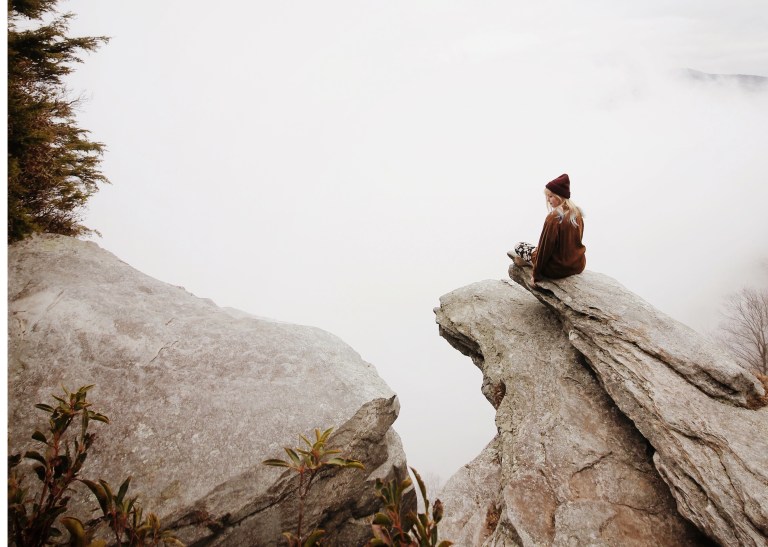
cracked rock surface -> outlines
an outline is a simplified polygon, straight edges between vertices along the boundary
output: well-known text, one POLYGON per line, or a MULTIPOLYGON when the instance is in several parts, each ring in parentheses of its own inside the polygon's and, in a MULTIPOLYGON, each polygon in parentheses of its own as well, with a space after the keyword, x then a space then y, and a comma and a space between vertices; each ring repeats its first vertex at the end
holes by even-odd
POLYGON ((528 284, 530 270, 512 265, 509 274, 516 282, 525 287, 555 315, 571 343, 587 360, 605 391, 654 448, 654 464, 676 498, 678 511, 721 545, 768 546, 768 415, 764 386, 755 376, 740 367, 721 349, 699 334, 666 316, 607 276, 588 271, 566 279, 542 282, 539 288, 531 290, 528 284))
MULTIPOLYGON (((145 510, 154 512, 189 545, 283 545, 282 531, 295 530, 297 480, 286 470, 262 465, 264 459, 285 457, 282 446, 299 446, 299 434, 310 436, 314 428, 337 428, 329 444, 345 450, 344 457, 362 459, 367 470, 344 469, 321 474, 313 489, 305 524, 326 528, 331 544, 359 545, 371 536, 367 518, 377 509, 373 480, 405 476, 406 463, 400 440, 391 427, 399 411, 398 399, 373 368, 342 340, 320 329, 265 320, 219 308, 214 303, 140 273, 95 244, 61 236, 41 236, 12 245, 8 251, 9 404, 9 451, 13 453, 33 448, 32 431, 43 426, 44 414, 32 406, 67 388, 96 384, 89 394, 94 409, 110 417, 111 425, 93 424, 98 436, 84 468, 84 478, 102 478, 114 485, 132 474, 131 495, 138 495, 145 510)), ((86 519, 96 503, 82 486, 76 505, 86 519)))
POLYGON ((441 335, 456 348, 472 358, 483 374, 482 392, 496 409, 497 436, 478 457, 450 479, 440 495, 445 505, 445 516, 441 524, 441 536, 463 545, 507 546, 572 545, 664 545, 668 546, 707 545, 706 539, 676 511, 674 499, 653 465, 651 448, 630 421, 618 410, 561 329, 555 316, 522 288, 506 281, 483 281, 444 295, 435 311, 441 335))

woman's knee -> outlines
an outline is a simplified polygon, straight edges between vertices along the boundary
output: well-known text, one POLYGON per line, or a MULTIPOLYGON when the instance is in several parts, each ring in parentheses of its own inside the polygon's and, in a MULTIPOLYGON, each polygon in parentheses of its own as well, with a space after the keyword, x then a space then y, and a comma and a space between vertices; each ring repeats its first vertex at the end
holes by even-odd
POLYGON ((528 262, 532 262, 532 254, 535 249, 535 246, 525 242, 520 242, 515 245, 514 250, 517 255, 524 260, 528 262))

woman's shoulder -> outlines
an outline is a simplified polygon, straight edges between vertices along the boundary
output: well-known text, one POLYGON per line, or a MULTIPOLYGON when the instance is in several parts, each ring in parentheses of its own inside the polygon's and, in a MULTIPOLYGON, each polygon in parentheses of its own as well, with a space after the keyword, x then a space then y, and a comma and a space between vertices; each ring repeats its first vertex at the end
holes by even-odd
POLYGON ((555 210, 551 211, 550 211, 545 219, 545 223, 558 223, 562 218, 562 214, 555 210))

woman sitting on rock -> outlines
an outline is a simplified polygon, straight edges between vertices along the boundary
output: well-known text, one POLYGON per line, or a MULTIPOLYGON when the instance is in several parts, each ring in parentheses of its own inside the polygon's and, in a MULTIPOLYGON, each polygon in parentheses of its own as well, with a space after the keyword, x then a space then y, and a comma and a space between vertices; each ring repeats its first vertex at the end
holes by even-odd
POLYGON ((533 265, 531 285, 535 286, 537 282, 545 278, 557 279, 580 273, 585 269, 586 262, 585 253, 586 247, 582 244, 583 228, 583 212, 570 199, 570 182, 568 174, 564 174, 546 184, 545 193, 549 211, 537 247, 521 241, 508 254, 518 266, 525 265, 533 265))

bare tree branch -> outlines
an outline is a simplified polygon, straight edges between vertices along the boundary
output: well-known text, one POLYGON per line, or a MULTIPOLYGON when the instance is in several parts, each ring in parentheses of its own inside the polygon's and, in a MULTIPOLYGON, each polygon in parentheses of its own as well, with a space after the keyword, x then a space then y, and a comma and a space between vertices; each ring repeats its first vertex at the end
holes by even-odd
POLYGON ((723 314, 724 318, 720 325, 720 339, 738 360, 747 368, 764 375, 768 375, 768 290, 763 289, 745 288, 728 298, 724 306, 723 314))

